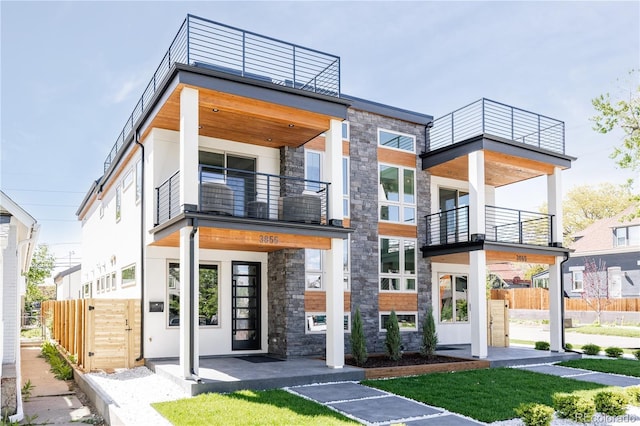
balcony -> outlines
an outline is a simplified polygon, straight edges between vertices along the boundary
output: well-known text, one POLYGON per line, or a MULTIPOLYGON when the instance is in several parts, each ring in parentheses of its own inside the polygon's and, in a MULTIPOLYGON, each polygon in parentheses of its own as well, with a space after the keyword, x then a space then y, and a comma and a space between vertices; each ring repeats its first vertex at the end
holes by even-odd
MULTIPOLYGON (((167 78, 178 64, 185 65, 200 69, 244 78, 275 87, 284 87, 336 99, 340 97, 340 58, 336 56, 239 29, 188 14, 138 101, 104 162, 105 173, 117 159, 119 154, 131 139, 138 122, 145 116, 153 112, 156 99, 165 88, 167 78)), ((173 124, 166 125, 168 117, 164 116, 161 121, 165 126, 156 123, 157 127, 172 128, 173 124)), ((327 128, 314 129, 308 131, 313 137, 327 128)), ((301 124, 308 124, 310 120, 307 116, 307 123, 295 123, 296 128, 305 128, 301 124)), ((216 110, 227 113, 220 105, 214 105, 216 110)), ((253 122, 260 124, 256 117, 258 113, 254 113, 253 122)), ((229 137, 229 134, 211 136, 229 137)), ((305 135, 304 143, 311 138, 305 135)))
POLYGON ((565 135, 563 122, 549 117, 486 99, 481 99, 435 120, 427 135, 424 151, 420 154, 423 169, 435 176, 464 181, 469 180, 469 154, 480 151, 484 152, 484 164, 485 184, 496 188, 541 176, 553 174, 556 169, 569 169, 574 158, 565 154, 565 135))
POLYGON ((465 245, 465 243, 475 243, 481 241, 488 241, 498 243, 548 247, 552 245, 552 215, 489 206, 485 206, 485 226, 484 235, 471 235, 469 229, 469 206, 457 208, 437 213, 426 216, 427 228, 427 241, 423 252, 427 251, 429 247, 434 247, 450 245, 465 245))
MULTIPOLYGON (((198 213, 220 218, 237 218, 250 221, 294 223, 312 225, 327 225, 328 187, 329 183, 283 176, 279 176, 220 167, 200 166, 199 177, 199 203, 197 209, 198 213)), ((180 174, 177 172, 156 189, 155 226, 161 225, 183 213, 180 203, 180 174)))

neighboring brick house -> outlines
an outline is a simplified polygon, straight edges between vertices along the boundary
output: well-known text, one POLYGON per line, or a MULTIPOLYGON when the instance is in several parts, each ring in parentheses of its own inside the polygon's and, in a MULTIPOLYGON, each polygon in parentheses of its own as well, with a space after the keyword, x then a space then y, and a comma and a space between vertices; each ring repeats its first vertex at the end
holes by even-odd
POLYGON ((581 297, 584 290, 584 278, 585 262, 593 260, 598 268, 606 275, 607 288, 602 290, 607 297, 618 298, 640 298, 640 217, 627 219, 638 207, 634 205, 613 217, 599 220, 573 236, 573 241, 569 247, 573 250, 568 261, 563 265, 564 285, 565 293, 570 297, 581 297))
POLYGON ((474 357, 487 357, 486 264, 509 261, 552 264, 552 349, 561 351, 559 264, 568 251, 560 246, 561 212, 560 174, 574 159, 564 154, 564 122, 483 99, 435 121, 430 115, 389 106, 341 93, 339 57, 188 15, 105 162, 102 177, 94 182, 77 212, 83 228, 82 281, 95 297, 140 298, 143 313, 142 354, 146 358, 179 357, 184 378, 197 374, 199 356, 268 353, 286 357, 324 354, 328 367, 342 368, 349 343, 352 311, 361 308, 369 352, 384 351, 385 322, 393 309, 400 318, 404 350, 420 350, 420 326, 429 307, 434 309, 441 344, 470 343, 474 357), (546 175, 550 216, 492 207, 496 187, 546 175))
POLYGON ((0 370, 1 382, 1 415, 2 419, 8 418, 11 422, 22 420, 21 382, 20 371, 20 338, 22 309, 26 290, 26 284, 24 275, 29 269, 38 238, 40 226, 34 218, 4 193, 0 190, 0 305, 2 309, 2 325, 0 329, 0 347, 2 358, 2 362, 0 370))

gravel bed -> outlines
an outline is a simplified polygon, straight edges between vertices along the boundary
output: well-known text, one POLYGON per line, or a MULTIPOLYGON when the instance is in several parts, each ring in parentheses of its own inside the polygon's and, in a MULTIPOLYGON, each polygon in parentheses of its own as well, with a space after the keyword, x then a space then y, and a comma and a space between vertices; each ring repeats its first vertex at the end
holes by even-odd
POLYGON ((84 377, 111 398, 117 416, 127 425, 151 425, 158 426, 171 425, 168 421, 149 405, 153 403, 180 399, 188 397, 182 388, 170 380, 155 374, 146 367, 139 367, 132 369, 118 370, 114 373, 88 373, 84 377))

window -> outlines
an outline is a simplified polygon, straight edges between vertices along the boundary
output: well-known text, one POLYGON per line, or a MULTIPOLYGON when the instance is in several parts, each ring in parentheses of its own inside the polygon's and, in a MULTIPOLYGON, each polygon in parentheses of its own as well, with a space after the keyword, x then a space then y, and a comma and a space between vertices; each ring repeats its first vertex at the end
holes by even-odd
POLYGON ((344 291, 350 291, 350 237, 348 237, 342 241, 344 241, 343 254, 343 271, 344 291))
POLYGON ((111 274, 107 274, 106 276, 106 280, 105 291, 111 291, 111 274))
POLYGON ((104 207, 102 203, 101 203, 99 207, 99 217, 102 218, 103 218, 104 214, 104 207))
POLYGON ((411 152, 415 152, 415 137, 410 135, 403 134, 386 130, 378 129, 378 145, 383 147, 396 149, 411 152))
POLYGON ((388 238, 384 237, 380 239, 380 291, 416 291, 416 241, 411 239, 395 238, 388 238))
POLYGON ((316 182, 306 182, 305 190, 314 192, 318 192, 321 188, 320 184, 317 182, 320 182, 322 177, 321 168, 321 160, 322 154, 319 152, 309 150, 305 150, 305 179, 310 180, 316 182))
MULTIPOLYGON (((397 318, 400 331, 417 331, 417 313, 411 312, 413 313, 396 313, 397 318)), ((380 313, 380 331, 386 331, 386 327, 390 316, 390 311, 385 313, 380 313)))
POLYGON ((100 293, 103 293, 105 290, 105 285, 106 277, 104 276, 103 275, 100 279, 100 293))
POLYGON ((404 223, 415 223, 415 170, 395 166, 381 165, 379 167, 379 188, 380 220, 385 221, 404 223))
POLYGON ((135 199, 136 203, 140 202, 142 194, 142 182, 143 178, 142 173, 142 160, 138 160, 135 167, 136 173, 136 188, 135 199))
POLYGON ((305 285, 307 290, 319 290, 323 289, 322 274, 322 250, 316 249, 305 249, 305 285))
POLYGON ((90 294, 90 291, 91 283, 85 283, 83 286, 83 298, 89 298, 90 294))
POLYGON ((439 290, 440 322, 446 323, 463 322, 468 322, 468 279, 467 275, 448 274, 439 274, 439 290))
POLYGON ((342 139, 345 140, 349 140, 350 136, 350 130, 349 123, 347 122, 342 122, 342 139))
MULTIPOLYGON (((218 272, 218 265, 199 264, 199 303, 198 307, 199 323, 200 326, 219 326, 218 272)), ((169 307, 168 325, 172 327, 180 325, 180 267, 179 263, 170 262, 168 270, 168 279, 167 284, 169 307)))
MULTIPOLYGON (((116 272, 112 272, 111 277, 111 289, 115 291, 117 287, 116 278, 116 272)), ((134 275, 135 277, 135 274, 134 275)))
POLYGON ((121 192, 121 188, 119 185, 116 189, 116 198, 115 202, 116 204, 115 210, 115 214, 116 222, 118 222, 121 218, 121 192))
POLYGON ((342 181, 343 189, 342 187, 343 201, 343 217, 350 217, 350 205, 349 188, 350 184, 349 177, 349 157, 343 157, 342 164, 342 173, 343 177, 342 181))
POLYGON ((638 226, 633 226, 617 228, 614 228, 613 232, 614 240, 614 247, 635 246, 640 245, 640 225, 636 225, 638 226))
MULTIPOLYGON (((309 334, 318 333, 326 333, 327 321, 325 312, 316 312, 312 313, 306 313, 305 317, 306 321, 305 332, 309 334)), ((345 312, 344 319, 344 332, 350 332, 350 314, 345 312)))
POLYGON ((574 291, 578 291, 580 292, 584 290, 583 283, 583 271, 581 270, 576 270, 572 271, 572 290, 574 291))
POLYGON ((128 188, 133 182, 133 171, 131 170, 130 170, 125 174, 122 184, 123 190, 129 189, 128 188))
POLYGON ((136 265, 134 264, 122 269, 121 274, 121 286, 123 287, 135 285, 136 281, 136 265))

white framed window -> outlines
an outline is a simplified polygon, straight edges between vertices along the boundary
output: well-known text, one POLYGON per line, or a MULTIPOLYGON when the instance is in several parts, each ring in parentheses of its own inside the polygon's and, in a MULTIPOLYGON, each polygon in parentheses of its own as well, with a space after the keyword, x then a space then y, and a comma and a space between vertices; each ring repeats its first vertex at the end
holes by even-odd
POLYGON ((614 243, 614 247, 636 246, 640 245, 640 225, 633 226, 614 228, 613 233, 614 243))
POLYGON ((342 190, 343 198, 343 217, 350 217, 350 163, 348 157, 343 157, 342 162, 342 174, 343 180, 342 184, 343 186, 342 190))
MULTIPOLYGON (((307 312, 305 315, 305 334, 322 334, 326 333, 327 323, 327 317, 325 312, 307 312)), ((351 330, 351 326, 350 313, 344 313, 344 330, 347 334, 351 330)))
POLYGON ((442 323, 455 323, 468 322, 468 275, 464 274, 439 273, 438 277, 439 287, 439 321, 442 323))
POLYGON ((122 191, 120 186, 118 185, 116 189, 115 204, 115 216, 116 222, 119 222, 121 218, 121 211, 122 195, 122 191))
POLYGON ((389 148, 408 152, 415 153, 416 141, 415 136, 384 129, 378 129, 378 145, 385 148, 389 148))
POLYGON ((416 292, 416 240, 397 237, 380 237, 379 242, 379 263, 380 291, 385 292, 416 292))
POLYGON ((100 279, 100 293, 104 293, 105 292, 105 288, 106 276, 102 276, 100 279))
POLYGON ((123 190, 125 190, 129 188, 133 182, 133 171, 131 170, 129 170, 125 175, 123 179, 122 184, 123 190))
POLYGON ((322 152, 305 149, 305 179, 316 182, 305 182, 305 190, 315 193, 321 189, 321 184, 318 182, 322 181, 322 152))
POLYGON ((416 219, 415 174, 415 169, 404 168, 399 166, 391 165, 379 164, 379 221, 409 224, 415 224, 416 219))
POLYGON ((343 273, 344 291, 350 291, 350 281, 351 277, 350 270, 350 236, 343 240, 343 273))
MULTIPOLYGON (((399 331, 418 331, 418 317, 417 312, 395 312, 398 319, 399 331)), ((390 316, 390 312, 380 312, 379 317, 380 331, 386 332, 386 326, 390 316)))
POLYGON ((89 298, 90 294, 90 291, 91 283, 85 283, 83 286, 83 298, 89 298))
POLYGON ((142 159, 138 160, 135 166, 136 180, 136 188, 135 199, 136 203, 139 203, 141 199, 142 193, 142 182, 143 178, 142 173, 142 159))
POLYGON ((121 287, 135 286, 136 282, 136 266, 137 265, 133 264, 126 267, 121 270, 121 287))
POLYGON ((349 140, 350 138, 350 127, 349 122, 345 121, 343 121, 342 124, 342 139, 345 140, 349 140))
POLYGON ((106 277, 105 291, 110 292, 111 290, 111 274, 107 274, 106 277))
POLYGON ((323 251, 318 249, 305 249, 305 286, 306 290, 323 290, 323 251))
POLYGON ((584 271, 582 270, 573 270, 572 273, 572 291, 580 292, 584 291, 583 278, 584 280, 584 271))
MULTIPOLYGON (((220 327, 219 310, 219 264, 199 264, 199 302, 198 306, 199 324, 202 327, 220 327)), ((167 325, 170 327, 178 327, 180 324, 180 266, 179 262, 169 262, 167 279, 168 321, 167 325)))
POLYGON ((117 286, 116 276, 116 272, 115 271, 111 273, 111 288, 114 292, 116 290, 117 286))

